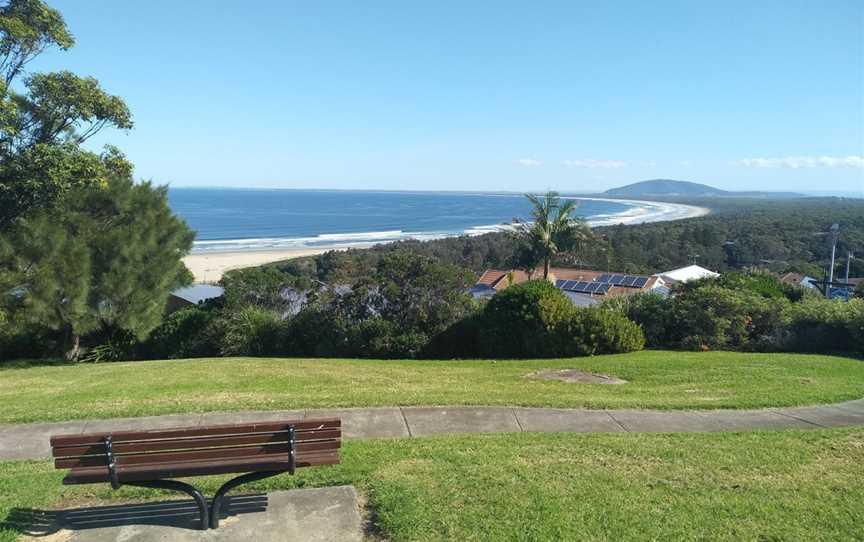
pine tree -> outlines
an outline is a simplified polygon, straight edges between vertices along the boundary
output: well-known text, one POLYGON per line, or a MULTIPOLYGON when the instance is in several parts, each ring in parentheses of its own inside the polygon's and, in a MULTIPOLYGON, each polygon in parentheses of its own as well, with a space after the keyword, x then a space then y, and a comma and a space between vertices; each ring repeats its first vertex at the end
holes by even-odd
POLYGON ((190 251, 194 235, 184 222, 172 214, 167 202, 167 189, 146 183, 135 184, 129 176, 115 176, 102 188, 84 188, 72 192, 62 207, 32 215, 12 228, 2 245, 14 247, 6 272, 16 283, 9 291, 19 302, 12 306, 27 320, 60 332, 65 336, 65 358, 72 360, 78 358, 80 336, 96 330, 123 329, 142 339, 160 323, 170 291, 191 282, 191 275, 181 260, 190 251))

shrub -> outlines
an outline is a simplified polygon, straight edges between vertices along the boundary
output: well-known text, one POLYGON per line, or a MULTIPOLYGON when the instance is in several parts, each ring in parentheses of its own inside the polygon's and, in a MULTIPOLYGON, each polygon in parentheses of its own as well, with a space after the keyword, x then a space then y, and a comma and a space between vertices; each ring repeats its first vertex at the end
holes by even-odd
POLYGON ((221 354, 227 356, 245 355, 250 356, 260 356, 276 354, 280 352, 283 333, 285 326, 279 315, 271 310, 248 306, 234 313, 233 313, 224 320, 224 332, 221 343, 221 354))
POLYGON ((483 357, 480 345, 480 338, 483 327, 482 313, 475 313, 455 323, 431 339, 421 352, 420 357, 431 359, 448 359, 461 358, 466 359, 483 357))
POLYGON ((791 317, 789 348, 799 351, 817 352, 834 351, 864 352, 864 304, 864 300, 853 299, 848 302, 842 302, 816 297, 808 297, 803 301, 792 306, 791 317))
POLYGON ((629 319, 619 312, 605 308, 582 308, 576 310, 567 318, 557 324, 550 342, 553 351, 549 353, 556 356, 577 356, 621 353, 641 350, 645 344, 645 337, 640 326, 629 319))
POLYGON ((182 309, 168 315, 160 326, 156 328, 144 346, 146 352, 152 357, 165 359, 199 357, 217 355, 219 351, 218 346, 219 338, 216 334, 213 324, 217 316, 216 311, 196 306, 182 309))
POLYGON ((676 332, 675 310, 675 299, 655 293, 645 293, 629 296, 619 296, 604 302, 603 307, 616 310, 640 326, 643 332, 646 344, 650 347, 661 347, 670 345, 679 339, 676 332))
POLYGON ((481 351, 484 356, 507 358, 534 357, 547 357, 551 355, 549 337, 558 323, 570 317, 575 309, 569 299, 549 282, 545 280, 534 280, 512 286, 495 295, 485 307, 483 314, 483 325, 480 337, 481 351))
POLYGON ((672 343, 690 349, 722 349, 767 350, 779 348, 783 341, 789 303, 785 298, 770 299, 748 290, 734 290, 710 284, 697 289, 687 289, 674 300, 674 308, 670 328, 672 343))
POLYGON ((316 305, 310 305, 305 308, 296 316, 288 322, 284 343, 284 350, 291 355, 327 357, 351 356, 343 319, 337 317, 334 312, 324 307, 316 305))

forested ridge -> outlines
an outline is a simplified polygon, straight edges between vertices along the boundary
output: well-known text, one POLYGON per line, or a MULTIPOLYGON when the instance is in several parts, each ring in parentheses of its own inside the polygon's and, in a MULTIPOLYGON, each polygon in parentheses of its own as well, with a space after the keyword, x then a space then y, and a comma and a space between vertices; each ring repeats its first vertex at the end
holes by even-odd
MULTIPOLYGON (((557 265, 636 273, 656 273, 695 263, 719 271, 757 267, 777 272, 795 271, 818 277, 823 275, 830 260, 831 240, 828 230, 834 222, 840 225, 836 270, 844 273, 846 251, 853 251, 863 257, 852 261, 851 276, 864 276, 864 200, 837 198, 805 198, 775 201, 738 198, 664 198, 664 201, 702 206, 711 209, 711 214, 699 218, 645 224, 599 227, 594 229, 596 239, 586 244, 576 257, 569 256, 555 261, 557 265)), ((487 268, 511 267, 517 241, 507 234, 497 233, 474 237, 461 237, 427 241, 406 241, 364 249, 337 252, 275 264, 286 271, 312 276, 325 281, 352 279, 372 268, 382 255, 400 249, 405 249, 480 273, 487 268)))

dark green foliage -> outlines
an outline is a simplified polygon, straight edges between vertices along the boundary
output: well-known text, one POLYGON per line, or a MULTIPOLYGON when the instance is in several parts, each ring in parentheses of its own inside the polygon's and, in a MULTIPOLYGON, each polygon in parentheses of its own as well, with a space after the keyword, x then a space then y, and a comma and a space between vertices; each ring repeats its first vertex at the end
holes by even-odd
POLYGON ((789 304, 785 298, 767 299, 751 291, 730 289, 710 284, 703 287, 685 291, 672 301, 674 305, 673 336, 680 347, 691 349, 777 349, 782 345, 785 326, 785 314, 789 304))
POLYGON ((72 189, 103 186, 109 177, 128 175, 132 167, 115 148, 108 147, 102 157, 79 146, 107 126, 128 130, 132 126, 131 114, 122 99, 105 92, 94 78, 77 76, 67 71, 31 74, 20 81, 25 91, 21 94, 12 88, 21 78, 24 66, 51 46, 66 50, 73 46, 74 40, 60 14, 40 0, 10 0, 0 7, 0 133, 0 229, 7 227, 16 219, 33 210, 48 208, 61 199, 72 189))
POLYGON ((831 245, 825 233, 832 223, 839 223, 842 229, 837 254, 864 249, 864 201, 836 198, 804 198, 779 201, 711 198, 700 200, 671 200, 710 207, 713 213, 700 218, 670 222, 597 228, 594 233, 605 237, 608 249, 598 242, 584 256, 593 268, 638 273, 655 273, 691 264, 695 258, 699 265, 718 271, 751 267, 759 267, 778 272, 798 269, 812 275, 818 270, 825 270, 830 257, 831 245))
POLYGON ((466 359, 482 357, 481 340, 481 335, 484 331, 482 313, 478 312, 456 322, 440 333, 432 338, 421 353, 421 357, 431 359, 466 359))
MULTIPOLYGON (((332 282, 312 295, 310 303, 292 320, 286 342, 287 351, 301 355, 350 356, 388 358, 418 356, 432 338, 469 314, 473 308, 473 302, 467 292, 471 277, 468 273, 454 266, 440 263, 433 259, 403 249, 384 254, 377 263, 374 274, 352 283, 332 282)), ((339 275, 347 281, 350 274, 325 273, 333 280, 339 275)))
POLYGON ((638 323, 643 331, 647 347, 659 347, 672 345, 680 340, 676 322, 675 305, 672 299, 651 292, 629 296, 620 296, 604 302, 603 306, 613 310, 618 310, 634 322, 638 323))
POLYGON ((152 333, 145 344, 145 349, 149 357, 158 359, 214 356, 219 354, 218 339, 213 332, 214 322, 218 315, 217 311, 203 307, 195 306, 176 311, 167 316, 161 324, 152 333))
POLYGON ((169 210, 165 188, 155 188, 148 183, 134 184, 130 178, 112 178, 104 188, 87 188, 76 191, 73 197, 52 211, 33 214, 25 221, 20 221, 0 240, 0 251, 8 255, 2 262, 4 276, 12 281, 16 294, 4 300, 20 319, 52 329, 65 337, 67 358, 77 358, 80 336, 99 330, 123 329, 142 339, 161 322, 169 292, 192 281, 181 259, 191 248, 194 233, 169 210))
POLYGON ((485 356, 503 358, 548 357, 554 355, 555 349, 550 345, 549 338, 559 323, 569 318, 574 310, 574 306, 561 291, 545 280, 534 280, 512 286, 500 292, 491 299, 485 307, 483 314, 481 337, 481 350, 485 356))
POLYGON ((555 357, 584 356, 631 352, 641 350, 645 344, 645 337, 639 326, 621 313, 603 308, 578 308, 567 318, 556 325, 549 340, 552 350, 549 354, 555 357))
POLYGON ((854 291, 854 297, 864 299, 864 281, 861 281, 856 287, 854 291))
POLYGON ((278 314, 271 310, 248 306, 226 317, 223 322, 220 353, 226 356, 258 356, 271 355, 280 353, 282 338, 286 325, 278 314))
POLYGON ((477 322, 480 339, 480 355, 488 357, 511 358, 535 357, 539 358, 579 356, 627 352, 642 349, 646 341, 640 327, 620 312, 606 308, 576 308, 563 293, 546 280, 534 280, 508 288, 491 299, 477 322))
POLYGON ((296 314, 305 299, 304 293, 313 286, 312 281, 304 277, 299 277, 270 266, 263 266, 229 271, 222 277, 221 284, 225 288, 224 297, 225 302, 231 310, 247 306, 269 309, 285 315, 296 314))
POLYGON ((819 297, 812 297, 793 305, 790 314, 791 323, 790 328, 791 335, 789 345, 793 350, 808 352, 856 352, 864 355, 864 300, 854 299, 847 303, 829 300, 819 297))
POLYGON ((684 291, 700 288, 712 284, 723 288, 744 291, 748 291, 766 298, 773 299, 787 298, 791 301, 799 301, 804 295, 804 288, 794 286, 780 282, 779 278, 775 275, 764 272, 745 273, 741 272, 727 272, 718 277, 693 281, 683 286, 684 291))

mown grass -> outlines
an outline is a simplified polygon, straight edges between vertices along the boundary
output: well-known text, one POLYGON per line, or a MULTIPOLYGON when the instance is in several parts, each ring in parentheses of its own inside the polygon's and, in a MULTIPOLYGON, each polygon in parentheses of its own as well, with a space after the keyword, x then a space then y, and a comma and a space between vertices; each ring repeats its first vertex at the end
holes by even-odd
MULTIPOLYGON (((247 491, 353 484, 365 495, 380 535, 392 541, 487 540, 553 541, 576 540, 698 540, 771 541, 776 540, 843 541, 864 539, 861 517, 864 503, 864 428, 826 430, 724 434, 595 434, 505 434, 346 442, 341 466, 300 470, 295 478, 285 475, 246 487, 247 491)), ((61 487, 61 474, 44 461, 0 464, 0 541, 13 541, 23 526, 2 518, 19 517, 24 510, 71 507, 102 502, 165 498, 157 491, 128 488, 113 492, 106 485, 61 487)), ((225 477, 195 479, 211 493, 225 477)))
POLYGON ((0 369, 0 423, 11 423, 220 411, 406 405, 498 405, 608 408, 706 409, 775 407, 836 402, 864 397, 864 363, 858 360, 822 355, 646 351, 631 354, 554 360, 488 361, 412 361, 252 358, 228 358, 112 363, 97 365, 28 366, 0 369), (572 368, 618 376, 630 383, 616 386, 576 384, 525 378, 536 370, 572 368))

